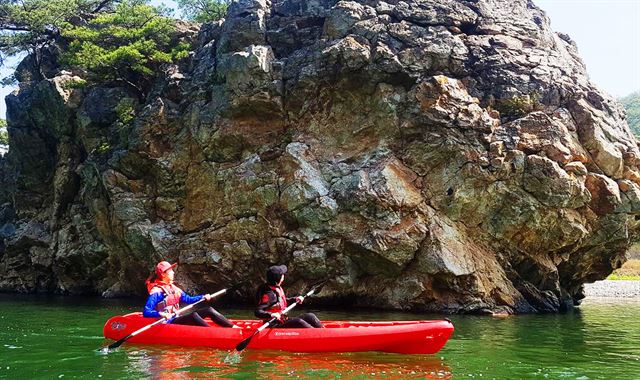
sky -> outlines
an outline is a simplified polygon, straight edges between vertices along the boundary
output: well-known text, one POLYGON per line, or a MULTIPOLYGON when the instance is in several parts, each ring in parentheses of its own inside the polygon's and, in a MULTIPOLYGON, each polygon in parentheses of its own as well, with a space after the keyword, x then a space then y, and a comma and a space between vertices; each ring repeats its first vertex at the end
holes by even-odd
POLYGON ((551 20, 552 30, 568 34, 577 43, 580 55, 586 65, 591 81, 601 89, 617 97, 624 96, 636 91, 640 91, 640 0, 534 0, 534 3, 544 10, 551 20))
MULTIPOLYGON (((581 57, 585 63, 592 82, 601 89, 618 98, 640 90, 640 0, 533 0, 537 5, 545 11, 551 20, 552 28, 556 31, 568 34, 577 43, 581 57)), ((175 2, 168 0, 151 0, 152 5, 162 4, 175 9, 175 2)), ((14 89, 8 87, 0 88, 0 98, 3 98, 14 89)), ((6 110, 4 101, 0 101, 0 118, 4 118, 6 110)), ((0 71, 0 76, 5 77, 11 72, 11 68, 3 67, 0 71)), ((16 66, 14 62, 9 65, 16 66)))

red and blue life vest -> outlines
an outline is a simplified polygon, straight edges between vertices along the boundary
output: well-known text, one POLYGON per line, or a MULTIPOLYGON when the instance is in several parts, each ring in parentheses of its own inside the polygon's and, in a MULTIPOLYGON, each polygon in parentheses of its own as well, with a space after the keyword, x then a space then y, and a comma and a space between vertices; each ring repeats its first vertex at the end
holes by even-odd
POLYGON ((149 295, 158 292, 163 292, 165 296, 164 300, 160 302, 156 305, 156 311, 161 312, 166 312, 175 313, 179 308, 180 299, 182 294, 182 290, 173 283, 168 284, 160 281, 155 281, 155 282, 148 284, 149 295))

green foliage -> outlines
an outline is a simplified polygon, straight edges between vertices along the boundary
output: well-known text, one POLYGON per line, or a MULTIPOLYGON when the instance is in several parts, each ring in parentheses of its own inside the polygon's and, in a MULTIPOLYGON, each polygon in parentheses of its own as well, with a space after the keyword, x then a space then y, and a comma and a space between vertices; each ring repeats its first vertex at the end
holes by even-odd
POLYGON ((499 111, 502 117, 516 118, 521 117, 540 108, 539 94, 533 93, 529 95, 516 96, 512 98, 499 100, 495 102, 494 108, 499 111))
POLYGON ((623 98, 620 101, 626 110, 627 114, 627 118, 629 126, 634 134, 635 135, 640 138, 640 90, 623 98))
POLYGON ((25 51, 32 53, 54 42, 60 35, 61 30, 69 26, 69 22, 74 19, 79 19, 84 15, 94 12, 108 10, 117 0, 0 0, 0 65, 6 57, 25 51))
POLYGON ((88 84, 87 80, 81 79, 73 79, 63 83, 63 88, 66 89, 78 89, 86 87, 88 84))
POLYGON ((627 281, 631 280, 636 281, 640 281, 640 275, 619 275, 614 273, 614 274, 609 275, 607 278, 607 280, 623 280, 627 281))
POLYGON ((174 25, 172 20, 160 14, 158 9, 145 4, 139 0, 126 0, 117 5, 114 12, 104 12, 99 14, 86 25, 70 27, 62 30, 62 35, 71 41, 63 57, 63 64, 82 68, 88 71, 92 80, 97 82, 114 81, 122 81, 135 87, 145 78, 152 77, 161 64, 173 62, 188 55, 189 44, 179 44, 172 46, 171 35, 174 30, 174 25))
MULTIPOLYGON (((612 280, 640 280, 640 259, 630 259, 622 265, 622 267, 614 271, 607 279, 612 280)), ((629 256, 629 253, 626 254, 629 256)))
POLYGON ((185 17, 189 20, 200 22, 216 21, 225 17, 229 4, 231 0, 175 0, 182 11, 185 17))
POLYGON ((106 142, 102 142, 96 149, 96 151, 100 154, 104 154, 108 153, 111 148, 111 146, 106 142))
POLYGON ((118 122, 121 127, 128 126, 134 120, 135 116, 135 104, 132 98, 125 98, 120 101, 115 108, 116 113, 118 116, 118 122))
POLYGON ((36 66, 40 66, 39 53, 45 46, 55 44, 64 50, 60 62, 64 66, 81 69, 87 73, 87 79, 94 83, 120 81, 135 88, 140 94, 163 64, 173 62, 188 56, 190 46, 171 39, 175 29, 173 20, 164 16, 161 9, 148 5, 146 0, 0 0, 0 65, 2 58, 26 51, 35 59, 36 66))
POLYGON ((0 145, 7 145, 9 144, 8 133, 6 128, 7 124, 5 119, 0 119, 0 145))

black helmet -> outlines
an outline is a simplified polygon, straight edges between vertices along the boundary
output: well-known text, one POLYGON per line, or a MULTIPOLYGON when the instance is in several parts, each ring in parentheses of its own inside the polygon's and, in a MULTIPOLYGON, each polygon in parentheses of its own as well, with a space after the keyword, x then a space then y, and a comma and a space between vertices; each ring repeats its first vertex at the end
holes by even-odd
POLYGON ((266 274, 266 279, 268 284, 271 285, 276 285, 279 281, 282 275, 286 273, 288 268, 284 265, 280 265, 278 266, 272 266, 267 269, 266 274))

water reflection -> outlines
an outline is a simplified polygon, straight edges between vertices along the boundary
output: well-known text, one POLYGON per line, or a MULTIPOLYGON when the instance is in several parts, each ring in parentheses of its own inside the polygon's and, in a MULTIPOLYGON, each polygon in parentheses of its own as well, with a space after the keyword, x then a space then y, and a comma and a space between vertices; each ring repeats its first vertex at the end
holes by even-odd
POLYGON ((224 362, 229 352, 214 350, 148 346, 143 349, 128 349, 127 354, 135 373, 149 373, 151 379, 163 379, 174 380, 208 378, 288 378, 292 377, 313 378, 336 378, 353 379, 357 378, 406 379, 451 379, 452 375, 449 367, 439 357, 419 355, 410 356, 381 353, 312 353, 296 354, 274 351, 257 351, 249 350, 243 351, 239 362, 235 363, 224 362))
MULTIPOLYGON (((109 355, 100 355, 95 349, 113 342, 102 339, 102 326, 109 316, 127 313, 139 307, 139 303, 115 303, 110 300, 102 301, 0 295, 0 379, 170 379, 229 378, 234 379, 271 378, 330 378, 363 379, 373 378, 490 379, 640 379, 640 300, 586 300, 577 312, 560 315, 541 315, 500 318, 465 316, 452 316, 456 330, 447 345, 437 355, 401 355, 370 352, 353 354, 294 354, 285 352, 244 350, 240 361, 231 364, 223 363, 228 351, 171 347, 125 345, 109 355)), ((332 312, 324 309, 320 314, 324 319, 372 320, 432 319, 440 316, 377 312, 332 312)), ((241 318, 251 318, 252 310, 236 309, 222 309, 225 315, 241 318)))
POLYGON ((446 358, 456 378, 462 375, 473 377, 520 378, 621 379, 640 379, 640 325, 637 321, 640 316, 640 302, 615 300, 605 304, 591 299, 578 309, 566 314, 529 315, 500 318, 461 316, 451 317, 457 330, 439 355, 446 358))

